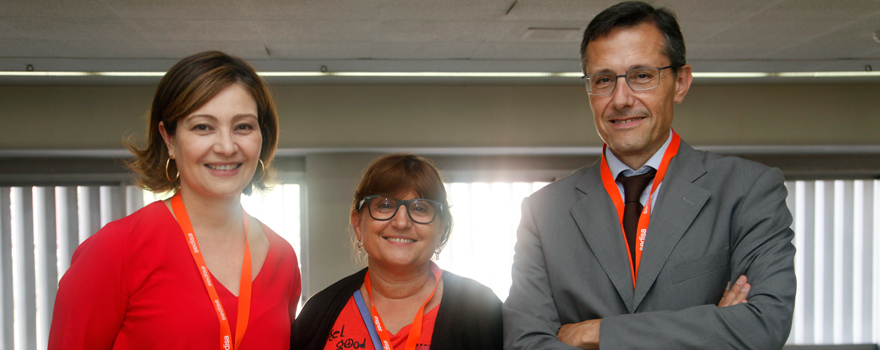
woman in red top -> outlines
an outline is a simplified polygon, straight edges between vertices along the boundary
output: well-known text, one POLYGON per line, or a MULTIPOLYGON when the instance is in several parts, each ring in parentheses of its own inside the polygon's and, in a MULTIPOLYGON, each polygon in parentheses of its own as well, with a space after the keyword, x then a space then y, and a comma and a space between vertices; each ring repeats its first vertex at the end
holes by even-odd
POLYGON ((475 281, 441 270, 430 259, 437 256, 449 237, 452 225, 445 188, 437 170, 427 159, 413 155, 398 154, 378 158, 367 169, 355 194, 350 217, 359 254, 366 254, 367 268, 345 278, 310 298, 291 330, 291 349, 445 350, 476 349, 489 350, 502 348, 501 302, 490 289, 475 281))
POLYGON ((289 343, 289 326, 293 320, 301 289, 295 253, 288 243, 264 225, 246 214, 240 204, 241 193, 250 194, 254 188, 266 190, 278 135, 277 116, 269 91, 250 64, 220 52, 205 52, 182 59, 161 79, 151 106, 146 149, 130 145, 136 159, 129 165, 138 177, 138 184, 151 191, 175 193, 169 200, 155 202, 121 220, 111 222, 77 248, 69 270, 60 281, 49 339, 49 349, 286 349, 289 343))

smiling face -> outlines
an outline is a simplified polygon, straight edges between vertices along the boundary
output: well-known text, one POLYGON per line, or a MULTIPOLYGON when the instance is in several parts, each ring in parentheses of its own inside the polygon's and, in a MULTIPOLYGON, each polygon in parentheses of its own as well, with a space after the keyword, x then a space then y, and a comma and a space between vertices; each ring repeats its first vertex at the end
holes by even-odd
POLYGON ((201 107, 178 121, 173 136, 169 134, 161 123, 159 129, 180 174, 180 191, 208 198, 232 198, 238 196, 250 182, 258 165, 262 141, 262 137, 258 123, 257 105, 253 97, 239 84, 230 84, 201 107))
MULTIPOLYGON (((673 106, 684 99, 692 79, 690 65, 680 67, 677 75, 670 69, 661 70, 659 86, 655 89, 640 91, 633 91, 623 78, 619 78, 615 90, 607 95, 590 95, 590 103, 597 131, 613 153, 631 168, 638 169, 661 147, 668 137, 673 119, 673 106)), ((613 29, 608 35, 589 42, 586 53, 586 74, 607 73, 622 75, 635 68, 652 67, 665 67, 671 63, 663 52, 666 39, 653 23, 643 23, 632 27, 613 29)))
MULTIPOLYGON (((363 243, 364 250, 368 257, 369 265, 381 264, 387 267, 400 268, 415 268, 428 264, 434 252, 440 245, 440 238, 443 231, 441 220, 435 220, 428 224, 417 224, 410 219, 405 206, 401 206, 393 218, 383 221, 372 219, 366 206, 360 210, 352 210, 350 219, 357 239, 363 243)), ((392 196, 397 199, 404 200, 420 198, 414 191, 410 190, 400 197, 392 196)))

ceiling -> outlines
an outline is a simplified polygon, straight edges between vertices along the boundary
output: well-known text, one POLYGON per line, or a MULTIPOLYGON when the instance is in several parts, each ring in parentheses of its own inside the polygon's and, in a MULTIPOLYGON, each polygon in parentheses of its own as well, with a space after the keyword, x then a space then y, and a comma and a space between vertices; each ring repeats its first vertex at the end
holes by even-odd
MULTIPOLYGON (((199 51, 218 49, 247 59, 261 71, 319 71, 323 65, 330 71, 402 72, 419 71, 463 72, 577 72, 581 32, 594 15, 617 1, 555 0, 371 0, 331 1, 251 0, 0 0, 0 71, 25 71, 29 64, 37 71, 164 71, 181 58, 199 51)), ((669 0, 652 2, 656 5, 670 7, 677 13, 687 44, 689 62, 697 72, 865 71, 867 65, 880 71, 880 43, 871 36, 880 30, 880 0, 669 0)), ((39 77, 3 77, 0 83, 41 82, 39 77)), ((80 78, 75 81, 111 81, 115 78, 80 78)), ((289 82, 314 82, 316 78, 289 78, 289 82)), ((379 78, 347 78, 352 81, 371 81, 379 78)), ((159 78, 138 78, 155 82, 159 78)))

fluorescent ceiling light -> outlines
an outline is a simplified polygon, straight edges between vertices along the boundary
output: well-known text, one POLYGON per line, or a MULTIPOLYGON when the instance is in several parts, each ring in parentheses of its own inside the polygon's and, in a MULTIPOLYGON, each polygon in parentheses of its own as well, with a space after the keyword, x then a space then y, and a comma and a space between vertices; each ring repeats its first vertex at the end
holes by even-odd
MULTIPOLYGON (((550 78, 554 77, 563 78, 580 78, 583 74, 579 72, 352 72, 326 72, 300 71, 291 71, 287 72, 260 72, 260 76, 271 77, 317 77, 324 76, 347 77, 418 77, 441 78, 550 78)), ((749 78, 771 78, 775 77, 788 78, 842 78, 865 77, 880 77, 880 71, 830 71, 828 72, 694 72, 693 77, 698 78, 730 79, 749 78)), ((49 71, 0 71, 0 76, 35 77, 157 77, 164 76, 165 72, 101 72, 49 71)))

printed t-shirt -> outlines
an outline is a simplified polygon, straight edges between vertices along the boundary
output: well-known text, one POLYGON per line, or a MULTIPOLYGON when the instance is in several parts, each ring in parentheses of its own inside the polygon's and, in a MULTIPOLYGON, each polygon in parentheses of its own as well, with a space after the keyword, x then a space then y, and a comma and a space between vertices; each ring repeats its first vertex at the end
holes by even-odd
MULTIPOLYGON (((324 350, 333 350, 364 349, 372 350, 376 349, 371 340, 370 334, 359 311, 355 300, 352 295, 336 320, 329 335, 324 350)), ((432 309, 423 316, 422 330, 415 350, 429 350, 437 314, 439 309, 439 305, 432 309)), ((391 344, 394 350, 404 350, 409 333, 412 325, 410 324, 400 329, 396 334, 390 334, 391 344)))

